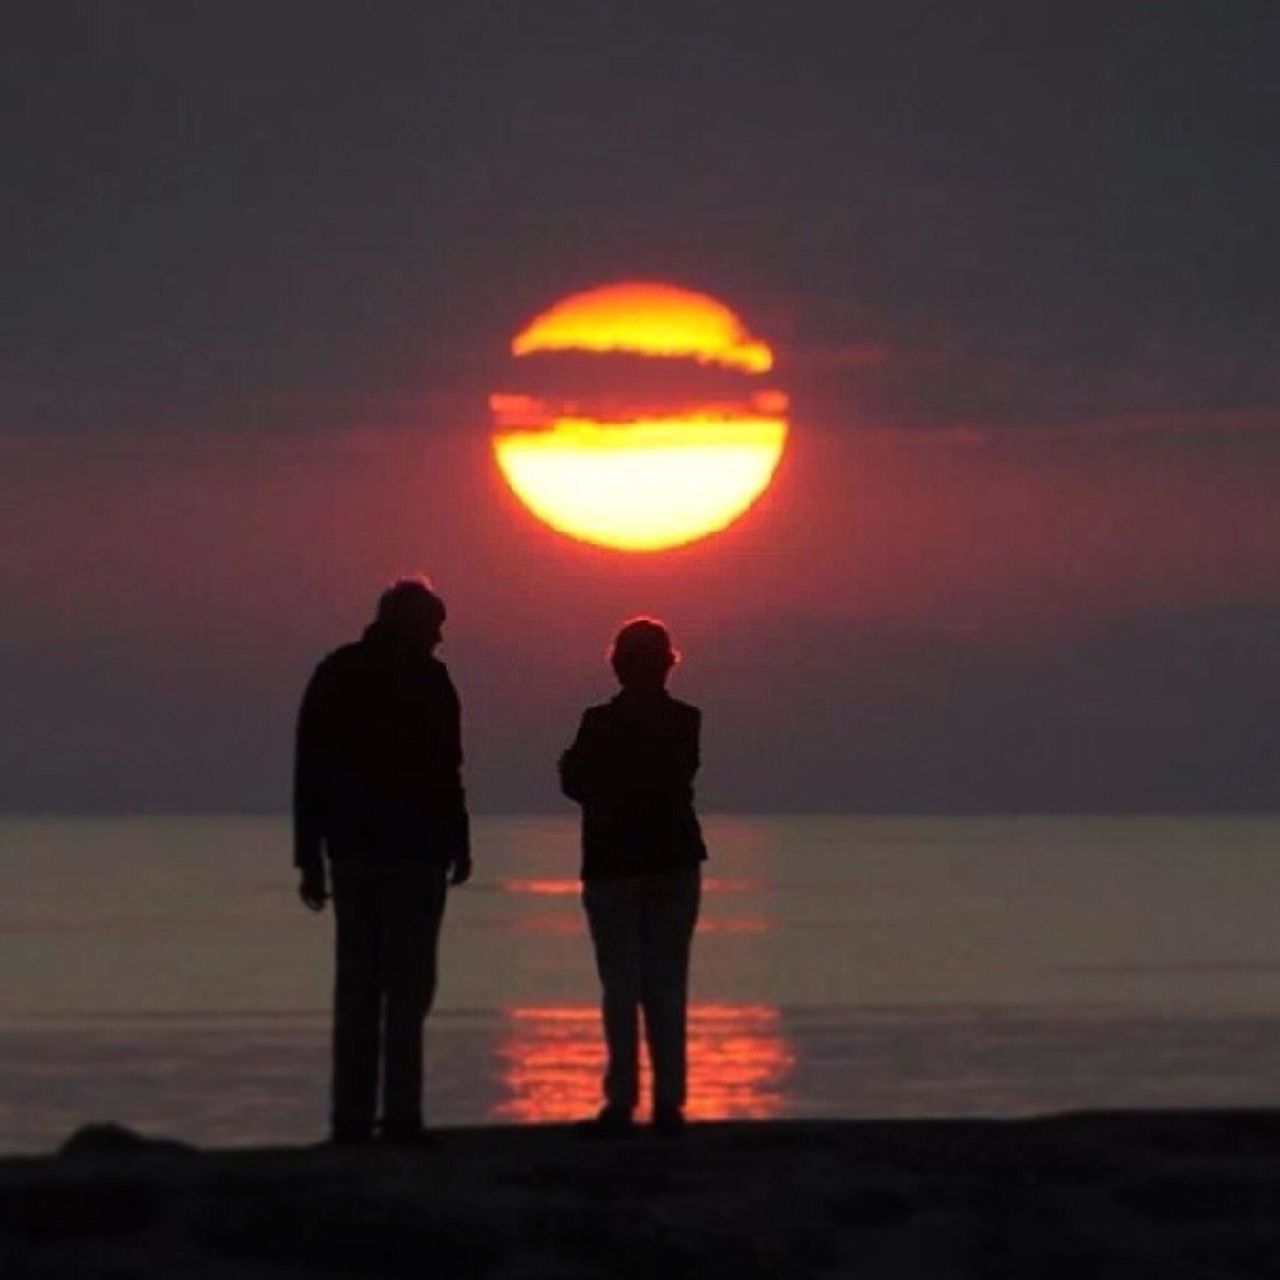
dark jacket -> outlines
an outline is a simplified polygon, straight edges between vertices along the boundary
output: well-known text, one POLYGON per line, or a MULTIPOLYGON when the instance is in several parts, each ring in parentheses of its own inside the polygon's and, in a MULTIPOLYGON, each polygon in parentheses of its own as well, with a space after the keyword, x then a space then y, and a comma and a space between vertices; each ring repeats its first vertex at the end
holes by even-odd
POLYGON ((359 642, 339 648, 320 663, 307 687, 298 721, 294 801, 295 863, 305 870, 322 867, 322 844, 332 860, 446 862, 469 849, 469 825, 460 773, 462 760, 459 699, 444 664, 422 650, 405 651, 374 623, 359 642))
POLYGON ((700 710, 661 691, 622 690, 611 702, 585 710, 576 738, 559 762, 563 793, 582 804, 582 876, 583 880, 619 878, 695 867, 707 856, 693 801, 693 779, 699 765, 700 710))

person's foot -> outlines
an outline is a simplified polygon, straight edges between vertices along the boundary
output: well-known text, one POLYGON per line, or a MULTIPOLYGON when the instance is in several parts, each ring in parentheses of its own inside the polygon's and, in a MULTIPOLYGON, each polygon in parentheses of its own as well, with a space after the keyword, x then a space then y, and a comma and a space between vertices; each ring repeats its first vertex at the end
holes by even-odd
POLYGON ((680 1107, 669 1105, 658 1105, 654 1109, 652 1120, 652 1127, 655 1134, 661 1137, 677 1137, 683 1135, 686 1130, 686 1122, 683 1111, 680 1107))
POLYGON ((335 1127, 331 1132, 325 1144, 327 1146, 360 1146, 370 1144, 373 1140, 371 1130, 367 1129, 346 1127, 335 1127))
POLYGON ((382 1143, 399 1146, 425 1148, 436 1144, 435 1135, 425 1128, 420 1121, 401 1122, 383 1121, 379 1128, 379 1137, 382 1143))
POLYGON ((578 1134, 585 1138, 621 1138, 633 1136, 635 1130, 631 1109, 609 1105, 605 1107, 594 1117, 578 1122, 575 1127, 578 1134))

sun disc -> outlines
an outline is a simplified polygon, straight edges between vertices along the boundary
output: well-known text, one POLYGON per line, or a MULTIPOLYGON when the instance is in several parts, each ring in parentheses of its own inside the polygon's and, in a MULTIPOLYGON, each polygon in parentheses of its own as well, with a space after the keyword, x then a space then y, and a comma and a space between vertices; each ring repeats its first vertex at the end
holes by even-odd
POLYGON ((751 336, 731 309, 705 294, 665 284, 650 282, 624 282, 575 293, 535 317, 513 340, 512 351, 517 356, 553 351, 618 351, 653 356, 685 356, 707 364, 717 364, 759 374, 773 367, 770 347, 751 336))
POLYGON ((554 529, 585 541, 632 551, 665 549, 687 543, 727 527, 758 499, 770 482, 782 454, 787 426, 779 419, 708 422, 666 420, 608 425, 568 418, 548 430, 504 433, 494 441, 498 464, 511 487, 531 511, 554 529))
POLYGON ((609 389, 609 396, 561 396, 558 400, 512 391, 493 394, 494 452, 500 473, 525 506, 545 524, 576 539, 627 551, 655 551, 682 545, 725 529, 753 505, 770 484, 785 448, 787 396, 777 389, 724 390, 725 377, 745 384, 773 366, 772 350, 751 334, 731 309, 707 295, 661 283, 629 281, 572 294, 535 317, 511 342, 516 358, 556 352, 619 353, 673 365, 715 366, 724 371, 712 385, 709 374, 697 373, 698 397, 673 402, 668 387, 661 404, 641 403, 609 389))

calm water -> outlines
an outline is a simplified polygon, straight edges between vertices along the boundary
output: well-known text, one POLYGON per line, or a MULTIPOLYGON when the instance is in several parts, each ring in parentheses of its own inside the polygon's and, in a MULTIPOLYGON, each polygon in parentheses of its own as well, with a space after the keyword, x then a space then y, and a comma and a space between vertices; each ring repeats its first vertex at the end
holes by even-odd
MULTIPOLYGON (((693 965, 690 1113, 704 1117, 1014 1114, 1085 1106, 1280 1105, 1280 819, 887 819, 813 816, 707 819, 712 858, 693 965)), ((331 916, 312 917, 296 903, 283 818, 0 819, 0 1151, 47 1149, 80 1123, 109 1119, 210 1144, 313 1140, 325 1127, 331 916)), ((570 816, 478 819, 475 881, 452 896, 446 920, 439 1005, 428 1026, 427 1111, 436 1123, 555 1120, 584 1114, 596 1106, 601 1062, 593 974, 576 890, 576 828, 570 816)))

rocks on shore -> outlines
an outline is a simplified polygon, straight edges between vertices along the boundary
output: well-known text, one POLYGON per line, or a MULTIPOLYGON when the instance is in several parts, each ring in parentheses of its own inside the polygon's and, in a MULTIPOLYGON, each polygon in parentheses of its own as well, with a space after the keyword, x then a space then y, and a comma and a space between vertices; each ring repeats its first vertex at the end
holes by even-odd
POLYGON ((1280 1276, 1280 1113, 1141 1113, 1067 1116, 1025 1121, 792 1122, 693 1125, 683 1139, 584 1143, 564 1126, 446 1130, 424 1150, 389 1147, 199 1151, 109 1125, 81 1129, 53 1156, 0 1159, 0 1274, 7 1280, 195 1276, 355 1275, 510 1280, 734 1278, 738 1280, 815 1277, 1033 1277, 1037 1280, 1124 1280, 1280 1276))

